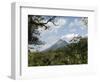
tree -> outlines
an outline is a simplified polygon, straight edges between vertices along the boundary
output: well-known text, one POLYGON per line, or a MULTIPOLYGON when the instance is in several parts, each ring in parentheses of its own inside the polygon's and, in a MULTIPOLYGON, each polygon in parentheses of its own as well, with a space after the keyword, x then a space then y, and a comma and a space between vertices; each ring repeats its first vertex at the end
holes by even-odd
POLYGON ((70 41, 71 43, 75 43, 79 42, 79 40, 83 37, 79 36, 76 36, 78 37, 73 37, 70 41))
POLYGON ((88 17, 82 17, 81 22, 84 24, 82 25, 88 26, 88 17))
POLYGON ((56 16, 46 16, 32 15, 28 15, 28 44, 40 45, 45 43, 43 42, 39 39, 40 33, 38 29, 39 28, 44 28, 46 30, 50 28, 50 26, 48 26, 49 21, 50 22, 54 24, 52 25, 56 25, 55 22, 55 20, 56 16))

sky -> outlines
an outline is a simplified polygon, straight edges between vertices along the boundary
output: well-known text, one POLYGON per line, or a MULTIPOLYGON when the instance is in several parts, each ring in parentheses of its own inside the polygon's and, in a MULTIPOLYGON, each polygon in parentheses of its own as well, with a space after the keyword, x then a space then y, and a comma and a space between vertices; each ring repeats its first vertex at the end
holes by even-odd
POLYGON ((58 41, 60 39, 62 39, 68 42, 69 41, 74 37, 81 36, 87 36, 88 28, 88 26, 84 25, 82 21, 82 18, 84 17, 75 17, 67 16, 63 16, 61 17, 57 17, 55 20, 55 24, 56 22, 57 26, 54 25, 50 22, 46 25, 51 27, 50 28, 46 30, 45 30, 42 28, 40 28, 38 29, 40 33, 40 40, 45 42, 45 45, 41 45, 40 49, 39 50, 41 51, 46 49, 47 48, 48 48, 58 41))

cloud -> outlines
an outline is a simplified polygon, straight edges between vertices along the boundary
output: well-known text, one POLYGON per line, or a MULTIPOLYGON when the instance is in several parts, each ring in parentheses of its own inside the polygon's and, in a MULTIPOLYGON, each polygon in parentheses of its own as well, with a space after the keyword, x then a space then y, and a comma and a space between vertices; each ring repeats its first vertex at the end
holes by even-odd
POLYGON ((70 22, 72 23, 69 23, 69 27, 72 28, 74 26, 74 22, 70 22))
POLYGON ((48 48, 52 45, 57 41, 59 40, 60 36, 53 35, 51 32, 48 36, 48 34, 44 35, 43 34, 41 38, 40 39, 40 40, 45 42, 45 44, 41 46, 41 49, 39 50, 44 50, 48 48), (47 36, 46 37, 46 35, 47 35, 47 36))
POLYGON ((80 23, 78 19, 74 19, 74 21, 70 22, 69 25, 70 28, 75 28, 73 27, 80 24, 80 23))
POLYGON ((55 28, 59 28, 66 24, 67 22, 67 20, 63 18, 59 18, 55 20, 57 21, 55 23, 59 26, 55 26, 55 28))
POLYGON ((49 39, 54 42, 50 43, 51 42, 44 44, 46 45, 41 46, 40 52, 41 51, 42 51, 52 46, 57 40, 58 39, 49 39))
POLYGON ((43 45, 39 51, 42 51, 50 47, 50 44, 45 44, 47 45, 43 45))
POLYGON ((73 39, 73 37, 77 37, 79 35, 77 34, 71 33, 73 34, 67 34, 61 37, 61 39, 68 41, 71 41, 69 40, 73 39))
POLYGON ((67 19, 63 18, 56 18, 55 23, 57 25, 55 25, 51 22, 50 22, 46 25, 51 28, 48 28, 50 29, 44 30, 40 28, 38 30, 41 32, 45 33, 49 32, 52 33, 50 32, 55 32, 57 35, 58 29, 63 28, 63 25, 67 24, 67 19))
POLYGON ((56 28, 57 29, 63 27, 63 24, 64 26, 67 22, 68 21, 64 18, 56 18, 55 20, 55 24, 57 25, 54 25, 54 24, 50 22, 46 25, 49 26, 53 29, 56 28))
POLYGON ((70 22, 68 27, 72 29, 76 29, 74 28, 77 27, 81 29, 82 30, 86 29, 86 26, 83 24, 81 19, 74 19, 74 21, 70 22))

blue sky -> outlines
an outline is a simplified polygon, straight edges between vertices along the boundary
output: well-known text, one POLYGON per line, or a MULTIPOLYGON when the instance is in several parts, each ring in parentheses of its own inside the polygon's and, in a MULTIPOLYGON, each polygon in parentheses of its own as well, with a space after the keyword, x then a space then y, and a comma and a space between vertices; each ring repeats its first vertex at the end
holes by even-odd
POLYGON ((39 30, 41 34, 40 35, 40 40, 45 42, 45 45, 41 45, 40 50, 39 48, 40 51, 50 47, 51 46, 59 40, 59 39, 63 39, 63 40, 67 41, 71 40, 74 36, 87 36, 88 28, 87 26, 83 24, 82 19, 84 17, 75 17, 68 16, 64 17, 59 17, 55 19, 57 21, 54 23, 57 23, 57 26, 56 26, 49 22, 47 25, 50 26, 50 29, 45 30, 42 28, 37 29, 39 30))

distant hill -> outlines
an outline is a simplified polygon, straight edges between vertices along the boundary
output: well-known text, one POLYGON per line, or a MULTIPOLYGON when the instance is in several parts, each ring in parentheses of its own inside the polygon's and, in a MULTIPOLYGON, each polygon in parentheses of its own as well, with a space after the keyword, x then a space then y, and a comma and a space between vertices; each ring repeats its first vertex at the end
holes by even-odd
POLYGON ((68 43, 64 40, 61 39, 59 40, 53 45, 47 49, 43 51, 52 51, 50 50, 54 51, 52 50, 58 50, 56 49, 62 48, 68 45, 68 43))

